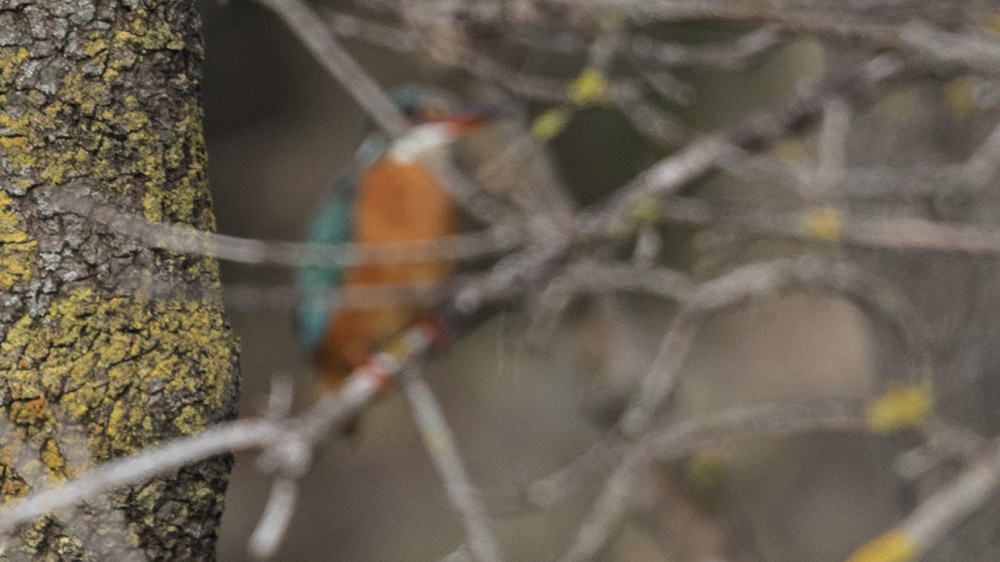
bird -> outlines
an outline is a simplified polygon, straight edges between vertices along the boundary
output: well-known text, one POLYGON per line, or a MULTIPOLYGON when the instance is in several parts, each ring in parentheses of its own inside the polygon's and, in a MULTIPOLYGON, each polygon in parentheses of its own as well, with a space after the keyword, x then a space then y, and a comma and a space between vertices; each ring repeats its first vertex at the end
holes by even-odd
MULTIPOLYGON (((459 232, 459 214, 453 199, 420 157, 425 153, 443 149, 455 139, 484 126, 496 117, 496 112, 488 107, 460 103, 449 92, 424 85, 406 85, 390 93, 390 97, 407 119, 411 129, 397 140, 375 131, 372 123, 365 125, 369 132, 353 159, 321 201, 306 231, 306 239, 315 252, 320 245, 355 244, 389 244, 447 237, 459 232)), ((440 258, 433 261, 342 267, 319 265, 306 252, 306 264, 297 270, 299 301, 297 322, 300 342, 311 357, 323 391, 338 391, 351 373, 380 344, 428 312, 415 306, 387 302, 384 307, 338 308, 330 295, 336 289, 356 286, 440 281, 451 275, 454 261, 440 258)))

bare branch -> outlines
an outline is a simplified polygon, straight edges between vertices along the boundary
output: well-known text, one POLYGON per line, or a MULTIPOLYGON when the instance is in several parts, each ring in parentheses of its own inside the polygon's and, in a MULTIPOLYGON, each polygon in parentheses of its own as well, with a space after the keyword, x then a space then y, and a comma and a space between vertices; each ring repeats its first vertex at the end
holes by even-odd
POLYGON ((417 372, 411 371, 402 378, 403 388, 414 412, 414 416, 426 446, 442 479, 450 502, 461 517, 467 536, 469 549, 479 562, 499 562, 501 558, 484 511, 466 473, 463 462, 457 451, 451 431, 430 388, 422 379, 417 372))
POLYGON ((580 562, 591 559, 605 543, 628 508, 629 497, 640 471, 659 459, 705 448, 757 439, 781 437, 817 430, 844 430, 867 431, 861 404, 833 400, 786 404, 772 404, 728 411, 703 420, 688 420, 651 433, 635 442, 606 482, 590 513, 579 528, 572 544, 560 560, 564 562, 580 562))
POLYGON ((748 150, 759 151, 770 146, 774 141, 801 130, 822 111, 824 102, 832 97, 848 99, 869 95, 879 86, 899 76, 907 67, 894 57, 883 55, 868 62, 861 70, 850 75, 831 79, 792 102, 767 113, 758 115, 728 132, 695 142, 679 152, 655 164, 613 195, 606 204, 583 215, 579 223, 581 231, 593 235, 630 232, 636 222, 632 216, 636 207, 654 198, 675 193, 717 166, 724 160, 732 161, 742 159, 748 150))
POLYGON ((298 494, 298 482, 292 478, 278 477, 273 483, 263 516, 249 541, 249 550, 251 554, 259 558, 268 558, 274 553, 283 539, 294 512, 298 494))
POLYGON ((610 434, 557 471, 521 487, 486 492, 482 494, 490 513, 497 517, 512 518, 526 515, 550 508, 577 493, 585 486, 614 467, 624 453, 624 448, 615 435, 610 434))
POLYGON ((19 525, 32 521, 48 513, 73 506, 77 502, 92 498, 126 485, 138 483, 157 475, 171 472, 191 463, 234 450, 265 447, 279 436, 280 430, 273 422, 263 420, 248 420, 212 427, 193 437, 181 438, 156 447, 146 449, 141 453, 97 466, 75 478, 53 486, 46 490, 33 494, 22 500, 5 505, 0 512, 0 532, 9 532, 19 525))
POLYGON ((846 151, 850 126, 851 111, 848 105, 837 99, 831 99, 825 104, 820 132, 817 163, 810 192, 806 194, 809 199, 815 202, 824 202, 830 203, 837 198, 835 191, 840 185, 845 174, 846 164, 846 151))
POLYGON ((964 171, 965 179, 968 183, 977 188, 983 188, 996 176, 997 170, 1000 166, 1000 124, 998 124, 987 138, 973 153, 966 162, 964 171))
POLYGON ((404 135, 409 127, 404 116, 381 89, 330 34, 328 29, 307 5, 300 0, 256 0, 261 4, 278 14, 290 28, 310 50, 318 61, 349 91, 354 98, 380 126, 385 131, 394 138, 404 135))
POLYGON ((619 428, 625 437, 632 437, 644 431, 650 420, 662 403, 671 393, 676 386, 679 373, 687 357, 701 321, 701 314, 693 314, 686 309, 675 316, 662 341, 659 350, 648 375, 644 378, 634 398, 620 419, 619 428))
POLYGON ((1000 42, 994 37, 965 33, 960 34, 939 30, 919 21, 905 25, 899 38, 923 54, 929 55, 944 63, 956 64, 973 73, 994 77, 1000 75, 1000 42))
POLYGON ((349 39, 357 39, 402 53, 412 53, 424 48, 425 41, 420 32, 371 21, 348 14, 325 8, 323 12, 332 32, 341 37, 349 39))
POLYGON ((228 261, 261 265, 277 265, 290 267, 313 266, 345 267, 355 265, 385 265, 440 260, 467 260, 504 252, 520 244, 517 229, 501 225, 478 233, 467 233, 438 239, 375 245, 345 244, 333 245, 249 239, 201 231, 185 226, 149 222, 144 217, 122 212, 110 205, 101 203, 93 198, 62 190, 48 192, 48 199, 59 209, 91 219, 116 231, 133 237, 151 246, 178 252, 209 256, 228 261))
POLYGON ((926 499, 900 524, 859 549, 849 560, 854 561, 863 560, 866 553, 880 549, 885 542, 893 542, 904 545, 915 559, 932 548, 949 532, 978 509, 993 495, 1000 484, 1000 454, 995 440, 991 445, 992 450, 979 456, 956 478, 926 499))
POLYGON ((653 416, 675 387, 678 376, 702 319, 707 314, 738 303, 756 295, 774 294, 792 284, 820 288, 847 296, 899 330, 912 369, 910 375, 914 381, 931 380, 932 368, 925 346, 926 331, 905 302, 887 283, 872 276, 849 263, 830 264, 808 254, 797 260, 781 260, 744 266, 716 279, 702 283, 681 301, 681 309, 673 319, 651 368, 618 425, 623 435, 632 438, 645 431, 653 416))
POLYGON ((695 47, 674 43, 666 43, 642 36, 630 37, 626 47, 633 56, 643 61, 667 67, 700 66, 709 66, 729 70, 740 70, 752 59, 779 43, 780 39, 774 27, 766 27, 747 34, 732 44, 708 47, 695 47))
POLYGON ((869 216, 842 216, 838 210, 830 208, 812 209, 780 214, 750 208, 716 205, 695 199, 679 197, 668 197, 655 209, 663 218, 673 222, 726 229, 734 233, 778 236, 853 246, 903 250, 922 250, 956 252, 976 255, 1000 253, 1000 228, 985 225, 959 224, 912 218, 876 218, 869 216), (829 213, 833 230, 829 235, 817 232, 812 222, 818 218, 817 213, 829 213))
MULTIPOLYGON (((336 310, 382 309, 397 306, 410 306, 431 307, 440 301, 443 288, 439 283, 427 281, 415 281, 410 283, 400 284, 357 285, 326 291, 326 300, 331 311, 336 310)), ((228 286, 223 297, 230 310, 295 310, 299 306, 302 293, 301 288, 293 286, 269 287, 265 288, 254 286, 228 286)), ((155 295, 155 292, 140 290, 140 294, 155 295)))
POLYGON ((909 481, 915 481, 945 461, 957 459, 966 462, 974 460, 990 450, 991 442, 982 436, 966 428, 954 425, 940 419, 933 419, 924 424, 920 429, 925 441, 920 445, 897 457, 893 463, 893 469, 899 476, 909 481))

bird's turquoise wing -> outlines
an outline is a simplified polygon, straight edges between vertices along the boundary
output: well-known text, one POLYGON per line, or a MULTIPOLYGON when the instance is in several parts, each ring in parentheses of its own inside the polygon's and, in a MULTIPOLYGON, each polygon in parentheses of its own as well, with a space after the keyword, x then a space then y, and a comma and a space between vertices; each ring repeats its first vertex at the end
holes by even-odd
MULTIPOLYGON (((351 241, 353 233, 353 209, 361 172, 366 169, 384 153, 389 143, 381 135, 371 135, 359 148, 354 160, 345 172, 341 173, 332 188, 319 205, 319 210, 313 217, 306 230, 306 242, 314 244, 331 245, 343 244, 351 241)), ((315 351, 320 344, 329 326, 336 288, 340 286, 345 271, 343 267, 328 267, 308 265, 299 268, 296 273, 296 282, 300 298, 297 322, 300 341, 307 350, 315 351)), ((315 263, 318 251, 314 249, 306 253, 307 263, 315 263)))
MULTIPOLYGON (((344 274, 344 268, 307 265, 297 269, 297 283, 300 299, 298 313, 299 336, 303 346, 311 351, 317 348, 326 332, 334 303, 333 292, 340 284, 344 274)), ((358 182, 357 173, 348 173, 340 178, 332 193, 327 196, 307 228, 306 241, 312 244, 334 245, 348 243, 352 238, 354 193, 353 184, 358 182)), ((318 251, 314 249, 306 252, 307 262, 314 262, 318 251)))

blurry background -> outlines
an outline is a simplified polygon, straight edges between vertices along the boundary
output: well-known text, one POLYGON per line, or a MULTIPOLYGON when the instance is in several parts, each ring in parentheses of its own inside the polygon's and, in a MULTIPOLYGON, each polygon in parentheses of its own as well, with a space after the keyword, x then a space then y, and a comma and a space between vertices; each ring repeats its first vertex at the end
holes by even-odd
MULTIPOLYGON (((203 82, 211 185, 220 232, 246 238, 299 240, 317 199, 363 139, 364 114, 346 92, 321 68, 275 16, 253 3, 237 0, 222 8, 210 0, 201 3, 207 52, 203 82)), ((586 450, 601 432, 580 405, 588 369, 571 341, 558 339, 546 352, 531 351, 524 338, 526 316, 513 311, 494 319, 429 367, 427 378, 438 394, 475 483, 483 489, 511 488, 552 472, 586 450)), ((334 437, 319 453, 304 483, 293 525, 275 560, 438 561, 464 540, 403 400, 393 393, 367 413, 359 436, 349 440, 334 437)), ((837 561, 895 521, 905 510, 889 468, 901 445, 887 439, 825 434, 726 450, 732 495, 763 560, 837 561)), ((871 396, 875 366, 892 359, 872 352, 871 326, 853 306, 833 298, 796 296, 761 300, 714 318, 702 331, 686 368, 679 413, 698 417, 730 406, 806 396, 871 396)), ((695 102, 689 107, 662 105, 694 133, 713 131, 738 117, 788 98, 827 70, 828 59, 819 45, 803 39, 774 50, 744 71, 693 68, 679 75, 695 88, 695 102)), ((675 148, 645 140, 615 109, 585 109, 551 145, 561 176, 582 205, 596 201, 675 148)), ((232 310, 230 320, 242 343, 242 416, 259 413, 273 372, 284 371, 294 376, 299 409, 314 400, 314 376, 293 335, 291 310, 232 310)), ((512 521, 498 521, 496 526, 507 560, 550 560, 566 546, 596 492, 596 487, 551 511, 512 521)), ((247 559, 246 542, 258 520, 269 484, 255 469, 252 456, 239 455, 227 498, 218 556, 225 562, 247 559)), ((385 89, 416 81, 434 83, 469 96, 474 90, 468 76, 362 43, 347 42, 350 52, 385 89)), ((670 558, 656 538, 685 536, 698 530, 634 517, 605 555, 610 560, 684 560, 683 552, 670 558)), ((652 301, 626 300, 641 362, 651 358, 671 310, 652 301)), ((510 66, 572 78, 585 60, 501 47, 510 66)), ((289 270, 223 264, 225 285, 290 285, 294 274, 289 270)), ((698 187, 703 193, 771 201, 778 209, 797 197, 778 185, 763 185, 749 195, 723 180, 708 180, 698 187)), ((737 34, 710 26, 685 25, 654 30, 661 38, 698 44, 737 38, 737 34)), ((678 229, 666 231, 664 258, 673 265, 693 269, 693 233, 678 229)), ((761 242, 742 247, 739 261, 782 255, 785 245, 761 242)), ((650 488, 649 504, 669 500, 670 491, 650 488)), ((809 139, 801 145, 782 147, 791 154, 809 149, 809 139)), ((341 2, 336 9, 357 13, 355 6, 341 2)))

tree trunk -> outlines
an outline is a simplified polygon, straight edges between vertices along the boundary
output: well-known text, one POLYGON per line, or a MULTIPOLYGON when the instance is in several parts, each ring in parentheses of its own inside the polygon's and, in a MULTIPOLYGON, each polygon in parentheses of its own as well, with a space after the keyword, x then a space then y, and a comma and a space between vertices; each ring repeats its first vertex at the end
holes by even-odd
MULTIPOLYGON (((128 235, 53 205, 60 193, 75 193, 157 221, 187 224, 203 230, 215 227, 207 186, 198 89, 203 52, 199 19, 192 0, 0 0, 0 303, 0 453, 0 485, 6 502, 114 457, 128 455, 163 439, 195 432, 235 414, 238 352, 218 300, 219 272, 215 260, 150 249, 128 235), (170 285, 171 299, 147 290, 170 285)), ((231 456, 214 459, 33 523, 6 542, 5 552, 14 559, 75 560, 212 560, 231 456)))

